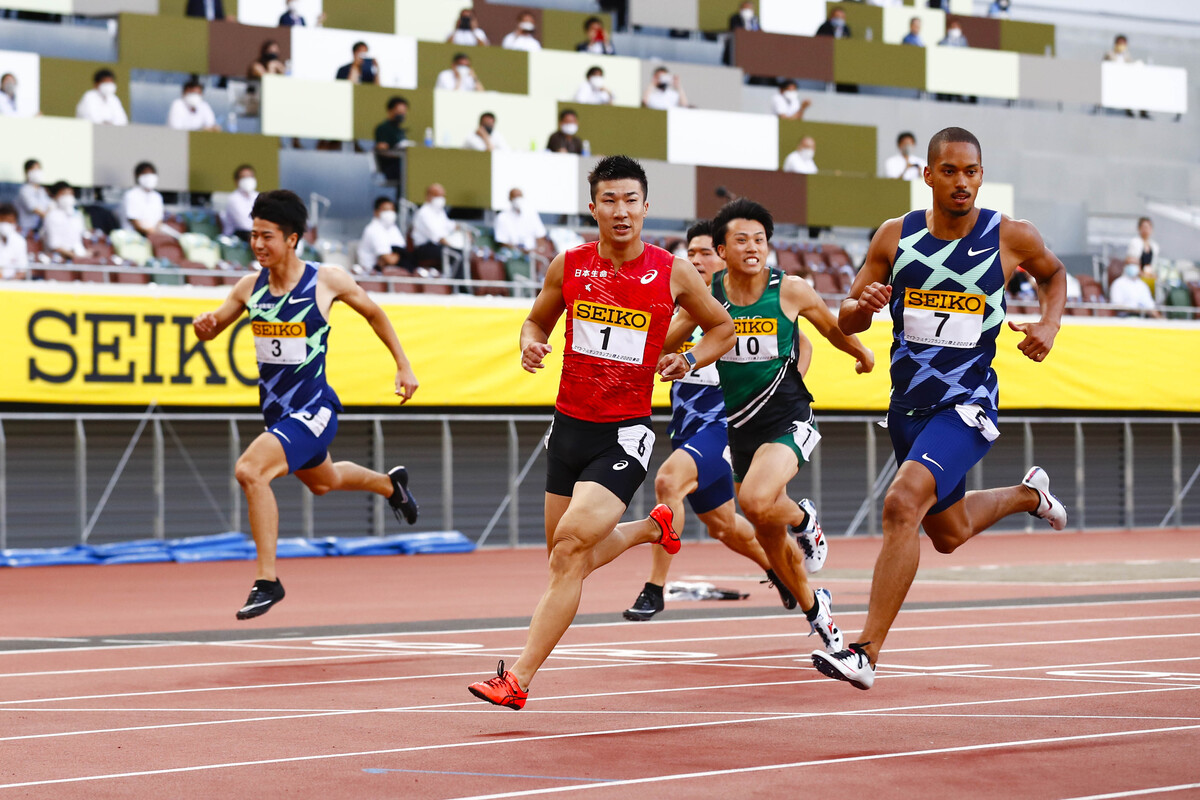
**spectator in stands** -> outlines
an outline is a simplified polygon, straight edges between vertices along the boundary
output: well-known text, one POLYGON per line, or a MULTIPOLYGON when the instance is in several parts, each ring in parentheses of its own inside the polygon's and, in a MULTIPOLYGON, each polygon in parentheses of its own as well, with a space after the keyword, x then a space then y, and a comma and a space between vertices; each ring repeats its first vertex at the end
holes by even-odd
POLYGON ((174 100, 170 107, 167 119, 167 126, 172 129, 190 131, 204 130, 211 131, 220 130, 212 108, 204 99, 202 84, 193 76, 183 87, 182 96, 174 100))
POLYGON ((267 40, 261 45, 259 58, 251 64, 248 70, 248 77, 261 79, 264 74, 286 74, 286 65, 281 56, 280 44, 273 40, 267 40))
POLYGON ((357 265, 368 271, 380 270, 387 266, 399 266, 405 259, 405 239, 397 224, 398 215, 394 201, 388 197, 380 196, 374 201, 374 216, 364 229, 357 250, 357 265))
POLYGON ((115 75, 110 69, 102 68, 93 75, 94 87, 84 93, 76 108, 76 117, 87 120, 95 124, 109 124, 121 126, 128 124, 128 117, 118 96, 115 75))
POLYGON ((815 174, 819 171, 815 161, 816 146, 814 137, 804 136, 798 143, 796 149, 788 155, 782 166, 782 171, 787 172, 805 174, 815 174))
POLYGON ((830 36, 836 38, 852 38, 852 33, 850 28, 846 22, 846 11, 839 6, 835 6, 826 21, 821 24, 814 35, 821 36, 830 36))
POLYGON ((452 60, 452 68, 444 70, 439 73, 435 86, 436 89, 447 90, 474 91, 484 91, 484 86, 472 68, 470 58, 462 53, 456 53, 452 60))
POLYGON ((407 99, 401 96, 392 96, 387 103, 387 118, 376 126, 374 133, 377 167, 388 181, 399 181, 400 159, 396 154, 408 140, 407 129, 404 125, 409 107, 407 99))
POLYGON ((1006 18, 1010 16, 1010 12, 1011 0, 993 0, 988 9, 987 16, 993 18, 1006 18))
POLYGON ((45 250, 58 255, 67 260, 88 254, 83 242, 84 226, 83 218, 76 207, 76 199, 72 187, 65 182, 61 181, 54 184, 49 190, 54 202, 46 214, 43 226, 43 245, 45 250))
POLYGON ((805 112, 811 105, 811 100, 806 98, 801 100, 797 82, 787 78, 779 87, 779 92, 772 99, 773 111, 779 118, 794 120, 802 119, 805 112))
POLYGON ((574 96, 574 102, 584 104, 612 105, 613 101, 612 93, 605 86, 605 79, 603 69, 598 66, 593 66, 587 72, 585 81, 581 84, 574 96))
POLYGON ((905 131, 898 135, 896 142, 898 151, 887 159, 884 166, 884 175, 888 178, 908 180, 917 180, 923 178, 923 172, 926 162, 917 152, 915 135, 911 132, 905 131))
POLYGON ((1137 63, 1128 49, 1128 40, 1126 36, 1122 34, 1115 37, 1112 49, 1105 56, 1103 60, 1124 63, 1137 63))
POLYGON ((42 224, 43 219, 53 204, 51 198, 43 186, 43 170, 40 162, 35 159, 28 159, 24 165, 26 180, 18 191, 16 202, 20 228, 26 232, 36 231, 42 224))
POLYGON ((730 32, 740 29, 744 29, 750 31, 759 31, 761 28, 753 3, 748 1, 740 3, 739 10, 730 17, 728 28, 730 32))
POLYGON ((280 18, 278 22, 278 26, 283 27, 302 26, 306 26, 306 22, 303 16, 299 12, 299 7, 300 3, 296 0, 288 0, 285 13, 280 18))
POLYGON ((910 28, 909 32, 902 40, 901 44, 924 47, 925 44, 921 36, 922 21, 920 17, 913 17, 910 21, 910 28))
POLYGON ((945 37, 939 42, 939 46, 966 47, 970 46, 958 20, 953 19, 949 21, 945 37))
POLYGON ((559 128, 549 138, 546 149, 552 152, 571 153, 578 155, 583 155, 583 146, 582 141, 578 136, 578 118, 576 112, 570 109, 564 109, 559 115, 559 128))
POLYGON ((0 78, 0 116, 13 116, 17 114, 16 100, 17 80, 15 75, 11 73, 5 73, 0 78))
POLYGON ((448 43, 464 46, 488 45, 489 41, 485 31, 478 26, 478 22, 471 8, 463 8, 460 14, 454 30, 447 40, 448 43))
MULTIPOLYGON (((1114 280, 1109 288, 1109 302, 1115 305, 1146 312, 1152 317, 1158 319, 1161 315, 1155 308, 1154 300, 1150 288, 1145 281, 1141 279, 1141 268, 1136 264, 1126 264, 1123 273, 1114 280)), ((1132 316, 1127 312, 1119 312, 1117 316, 1132 316)))
POLYGON ((187 0, 186 11, 186 16, 203 18, 209 20, 223 20, 226 18, 222 0, 187 0))
POLYGON ((577 45, 576 50, 580 52, 587 52, 599 55, 615 55, 615 49, 601 19, 593 16, 586 19, 584 23, 585 40, 577 45))
POLYGON ((509 194, 510 208, 500 211, 496 217, 494 229, 494 240, 502 247, 498 253, 499 259, 505 262, 509 281, 514 280, 518 274, 531 279, 536 279, 530 254, 537 250, 539 240, 546 237, 547 232, 537 211, 529 207, 525 200, 521 189, 513 188, 509 194))
POLYGON ((468 136, 463 145, 464 149, 489 152, 509 149, 507 144, 502 135, 496 129, 496 116, 491 112, 484 112, 479 119, 479 124, 476 130, 468 136))
POLYGON ((236 168, 233 176, 236 184, 236 190, 230 194, 222 218, 222 231, 224 235, 237 237, 249 243, 252 224, 251 211, 258 194, 256 171, 254 167, 248 164, 242 164, 236 168))
POLYGON ((449 246, 448 238, 456 230, 456 225, 450 220, 446 211, 446 200, 444 187, 435 183, 427 188, 425 202, 418 210, 414 216, 411 234, 412 240, 412 257, 414 262, 427 261, 436 261, 441 264, 443 248, 449 246))
POLYGON ((1155 269, 1158 265, 1160 246, 1153 238, 1153 222, 1147 217, 1141 217, 1138 221, 1138 236, 1133 237, 1129 243, 1125 261, 1126 265, 1137 265, 1139 269, 1139 276, 1153 287, 1155 279, 1155 269))
POLYGON ((530 52, 542 50, 542 45, 535 35, 536 27, 534 14, 528 11, 524 11, 518 14, 516 28, 504 37, 502 44, 503 49, 520 50, 530 52))
POLYGON ((689 105, 681 83, 679 75, 673 75, 666 66, 660 66, 654 71, 652 81, 645 91, 643 97, 643 106, 654 109, 663 110, 679 107, 685 107, 689 105))
POLYGON ((27 247, 25 238, 21 233, 17 224, 18 215, 15 207, 8 203, 0 203, 0 278, 9 279, 23 279, 28 261, 27 247))
POLYGON ((162 223, 165 215, 162 195, 157 190, 159 177, 153 164, 149 162, 139 162, 134 171, 136 185, 125 192, 122 199, 121 215, 124 228, 136 231, 144 236, 162 232, 162 223))
POLYGON ((378 68, 374 60, 369 54, 369 47, 365 42, 359 41, 352 46, 352 62, 337 69, 336 80, 347 80, 355 84, 378 84, 379 80, 378 68))

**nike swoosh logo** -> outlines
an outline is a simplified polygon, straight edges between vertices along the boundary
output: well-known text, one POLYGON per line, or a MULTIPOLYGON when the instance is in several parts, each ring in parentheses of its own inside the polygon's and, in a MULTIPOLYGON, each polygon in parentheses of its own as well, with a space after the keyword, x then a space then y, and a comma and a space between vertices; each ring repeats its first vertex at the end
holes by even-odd
POLYGON ((929 457, 927 453, 923 453, 921 458, 937 466, 940 470, 944 471, 944 467, 934 460, 929 457))
POLYGON ((269 600, 253 604, 249 604, 243 607, 241 611, 245 612, 256 608, 271 604, 274 601, 269 600))
POLYGON ((287 301, 288 304, 293 304, 300 303, 309 302, 308 298, 289 298, 287 301))
POLYGON ((987 252, 996 248, 992 247, 987 248, 977 251, 970 248, 968 250, 968 256, 973 257, 987 252))
POLYGON ((703 457, 703 454, 697 449, 689 444, 682 445, 684 449, 690 450, 698 456, 703 457))

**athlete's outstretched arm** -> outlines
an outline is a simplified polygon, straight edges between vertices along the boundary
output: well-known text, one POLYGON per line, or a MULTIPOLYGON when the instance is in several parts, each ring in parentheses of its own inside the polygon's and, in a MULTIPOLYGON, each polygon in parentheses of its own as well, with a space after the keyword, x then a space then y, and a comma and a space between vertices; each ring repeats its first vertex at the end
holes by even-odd
POLYGON ((1040 362, 1049 354, 1060 326, 1066 300, 1066 272, 1062 263, 1046 246, 1036 227, 1027 221, 1004 218, 1001 223, 1001 242, 1002 254, 1011 254, 1020 266, 1036 280, 1041 316, 1038 322, 1017 324, 1009 321, 1010 328, 1025 335, 1018 347, 1028 358, 1040 362))
POLYGON ((522 357, 522 367, 527 371, 533 373, 544 367, 543 359, 552 349, 548 342, 549 336, 565 309, 565 304, 562 293, 565 264, 565 257, 560 253, 552 261, 549 267, 541 290, 535 299, 530 313, 522 326, 520 336, 520 346, 522 357))
POLYGON ((898 218, 886 221, 878 230, 872 240, 864 265, 855 278, 848 296, 841 305, 837 324, 844 334, 851 335, 865 331, 870 327, 874 314, 887 306, 891 296, 891 287, 889 283, 893 255, 898 246, 902 220, 898 218))
POLYGON ((337 267, 320 267, 320 279, 330 291, 332 298, 343 302, 366 319, 377 336, 391 352, 396 363, 395 392, 401 399, 401 405, 411 399, 419 384, 391 323, 385 312, 349 274, 337 267))
MULTIPOLYGON (((715 299, 695 268, 684 259, 675 258, 671 274, 671 288, 676 302, 699 326, 705 333, 690 352, 694 355, 697 367, 702 367, 714 362, 735 345, 736 337, 733 321, 726 309, 715 299)), ((672 354, 660 359, 658 371, 664 381, 676 380, 687 375, 691 368, 680 354, 672 354)))
POLYGON ((796 276, 786 276, 783 281, 780 294, 781 308, 786 315, 791 316, 793 311, 813 324, 817 331, 840 350, 849 354, 856 359, 856 370, 859 374, 870 372, 874 366, 874 353, 862 343, 856 335, 843 333, 837 319, 817 292, 804 280, 796 276))
POLYGON ((216 337, 239 317, 247 306, 257 276, 256 272, 243 277, 236 283, 223 303, 215 312, 204 312, 193 319, 193 329, 198 339, 207 341, 216 337))

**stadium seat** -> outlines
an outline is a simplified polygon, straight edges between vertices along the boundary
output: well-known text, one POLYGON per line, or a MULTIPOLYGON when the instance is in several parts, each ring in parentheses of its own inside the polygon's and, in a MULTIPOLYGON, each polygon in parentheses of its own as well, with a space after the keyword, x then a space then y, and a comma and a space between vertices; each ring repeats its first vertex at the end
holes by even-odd
POLYGON ((819 294, 826 295, 841 295, 841 290, 840 285, 834 276, 826 272, 812 272, 811 275, 814 281, 814 287, 819 294))
POLYGON ((203 235, 210 239, 214 239, 221 234, 221 228, 216 216, 212 211, 205 209, 193 209, 185 212, 181 215, 187 226, 189 232, 203 235))
MULTIPOLYGON (((395 293, 419 293, 419 287, 417 284, 409 282, 388 282, 388 290, 395 293)), ((410 278, 415 274, 407 268, 396 266, 389 266, 382 269, 382 274, 386 277, 399 277, 410 278)))
POLYGON ((139 271, 135 272, 118 272, 113 274, 113 279, 115 283, 132 284, 143 284, 148 283, 150 277, 148 273, 139 271))
MULTIPOLYGON (((1086 284, 1082 287, 1083 299, 1085 303, 1107 303, 1107 299, 1099 285, 1095 283, 1086 284)), ((1109 309, 1091 309, 1093 315, 1107 317, 1114 316, 1115 312, 1109 309)))
POLYGON ((197 262, 207 268, 214 268, 220 259, 220 250, 216 243, 206 235, 200 233, 191 232, 180 235, 179 245, 184 255, 188 261, 197 262))
POLYGON ((155 258, 166 260, 177 266, 181 265, 185 259, 185 255, 179 241, 175 237, 165 234, 154 233, 148 237, 155 258))
POLYGON ((1116 278, 1120 276, 1123 271, 1125 265, 1125 261, 1123 257, 1115 256, 1110 259, 1106 272, 1104 285, 1105 291, 1109 287, 1116 278))
POLYGON ((138 266, 144 266, 152 256, 152 251, 149 242, 138 233, 122 229, 115 229, 110 233, 109 238, 115 253, 123 259, 138 266))
MULTIPOLYGON (((476 280, 497 281, 505 281, 507 277, 504 264, 496 259, 488 257, 472 257, 471 262, 472 278, 476 280)), ((501 287, 477 286, 471 289, 476 296, 492 295, 508 295, 509 291, 501 287)))
POLYGON ((801 274, 803 262, 798 254, 792 249, 785 247, 776 247, 776 255, 778 267, 787 274, 792 275, 801 274))
POLYGON ((221 260, 243 267, 250 267, 254 262, 254 256, 248 244, 240 239, 230 236, 221 236, 216 240, 220 248, 221 260))

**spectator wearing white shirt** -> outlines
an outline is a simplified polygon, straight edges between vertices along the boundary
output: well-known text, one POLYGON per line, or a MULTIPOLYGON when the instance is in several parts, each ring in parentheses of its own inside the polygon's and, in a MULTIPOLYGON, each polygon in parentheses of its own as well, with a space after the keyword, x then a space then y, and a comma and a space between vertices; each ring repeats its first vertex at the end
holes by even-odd
POLYGON ((797 120, 802 119, 805 112, 811 105, 811 99, 800 99, 797 82, 789 79, 781 83, 779 93, 772 98, 773 111, 779 118, 797 120))
POLYGON ((411 233, 412 254, 414 262, 424 261, 442 263, 442 249, 449 246, 448 238, 455 230, 457 226, 450 220, 446 211, 446 200, 444 186, 434 183, 427 188, 425 202, 415 214, 411 233))
POLYGON ((884 166, 884 173, 885 177, 894 179, 913 180, 921 179, 926 162, 917 153, 915 135, 907 130, 898 134, 897 143, 898 152, 886 159, 884 166))
POLYGON ((965 35, 962 30, 960 23, 956 20, 951 20, 948 25, 945 37, 939 43, 940 46, 962 47, 969 47, 969 43, 965 35))
POLYGON ((1155 269, 1158 263, 1160 248, 1158 243, 1151 238, 1153 234, 1153 222, 1147 217, 1141 217, 1138 221, 1138 235, 1129 242, 1125 261, 1127 265, 1133 264, 1139 267, 1141 278, 1152 285, 1155 278, 1155 269))
POLYGON ((76 108, 76 117, 87 120, 95 124, 107 124, 123 126, 128 124, 128 118, 117 93, 117 87, 114 73, 108 69, 100 69, 94 75, 94 87, 84 93, 76 108))
POLYGON ((645 91, 643 98, 643 105, 649 108, 663 110, 679 107, 685 107, 689 105, 678 75, 672 75, 668 68, 664 66, 656 69, 653 75, 652 81, 645 91))
POLYGON ((237 237, 249 243, 252 226, 251 212, 258 193, 256 173, 254 167, 248 164, 242 164, 235 169, 234 178, 237 189, 229 195, 225 210, 222 215, 222 231, 224 235, 237 237))
POLYGON ((194 77, 183 86, 182 96, 174 100, 170 107, 166 125, 173 130, 196 131, 203 130, 210 131, 219 130, 213 110, 203 97, 203 88, 201 83, 194 77))
POLYGON ((463 148, 471 150, 489 152, 509 149, 502 135, 496 129, 496 116, 491 112, 484 112, 479 119, 479 124, 476 130, 468 136, 464 143, 463 148))
POLYGON ((815 161, 815 152, 816 148, 815 141, 812 136, 805 136, 799 142, 795 150, 787 156, 782 166, 782 171, 787 172, 805 174, 815 174, 819 171, 815 161))
POLYGON ((17 81, 14 74, 10 73, 5 73, 0 79, 0 116, 13 116, 17 115, 16 98, 17 81))
POLYGON ((44 218, 42 238, 44 249, 68 260, 88 254, 83 242, 84 223, 81 215, 76 207, 76 199, 72 187, 65 182, 60 181, 49 189, 54 202, 44 218))
MULTIPOLYGON (((1114 280, 1109 288, 1109 303, 1148 313, 1153 318, 1161 318, 1161 314, 1156 310, 1154 300, 1149 286, 1140 276, 1140 267, 1136 264, 1126 264, 1123 273, 1114 280)), ((1129 312, 1119 312, 1118 316, 1131 316, 1129 312)))
POLYGON ((494 240, 502 246, 498 254, 499 258, 505 262, 508 279, 513 281, 518 275, 532 279, 536 279, 529 254, 536 250, 539 240, 546 237, 547 232, 537 211, 527 205, 521 189, 513 188, 509 193, 510 208, 500 211, 496 216, 494 228, 494 240))
POLYGON ((136 185, 125 192, 122 199, 121 212, 124 227, 147 236, 160 232, 165 214, 162 195, 157 191, 158 179, 156 168, 149 162, 139 162, 134 171, 136 185))
POLYGON ((598 66, 593 66, 587 72, 585 81, 581 84, 574 96, 574 102, 583 104, 604 105, 611 105, 613 101, 613 94, 606 88, 603 69, 598 66))
POLYGON ((28 159, 24 165, 26 181, 19 190, 16 201, 19 227, 26 232, 37 230, 42 224, 43 219, 52 205, 51 197, 43 186, 43 170, 40 162, 35 159, 28 159))
POLYGON ((518 14, 516 28, 505 36, 502 42, 502 48, 512 50, 522 50, 528 52, 540 51, 543 47, 535 35, 536 27, 534 14, 528 11, 524 11, 518 14))
POLYGON ((21 279, 25 278, 28 259, 26 240, 17 226, 17 210, 12 204, 4 203, 0 205, 0 277, 7 279, 21 279))
POLYGON ((364 229, 357 250, 357 265, 368 271, 379 270, 386 266, 399 266, 404 258, 405 239, 397 225, 398 217, 394 201, 387 197, 381 196, 374 201, 374 216, 364 229))
POLYGON ((468 91, 484 91, 484 86, 472 68, 470 59, 466 54, 456 53, 452 60, 452 68, 440 72, 435 85, 436 89, 445 90, 468 91))
POLYGON ((576 50, 580 52, 587 52, 598 55, 615 55, 615 48, 605 29, 603 22, 599 17, 591 16, 584 21, 585 40, 577 45, 576 50))
POLYGON ((471 8, 463 8, 460 14, 454 30, 446 42, 461 46, 489 45, 489 41, 485 31, 478 26, 478 22, 471 8))

